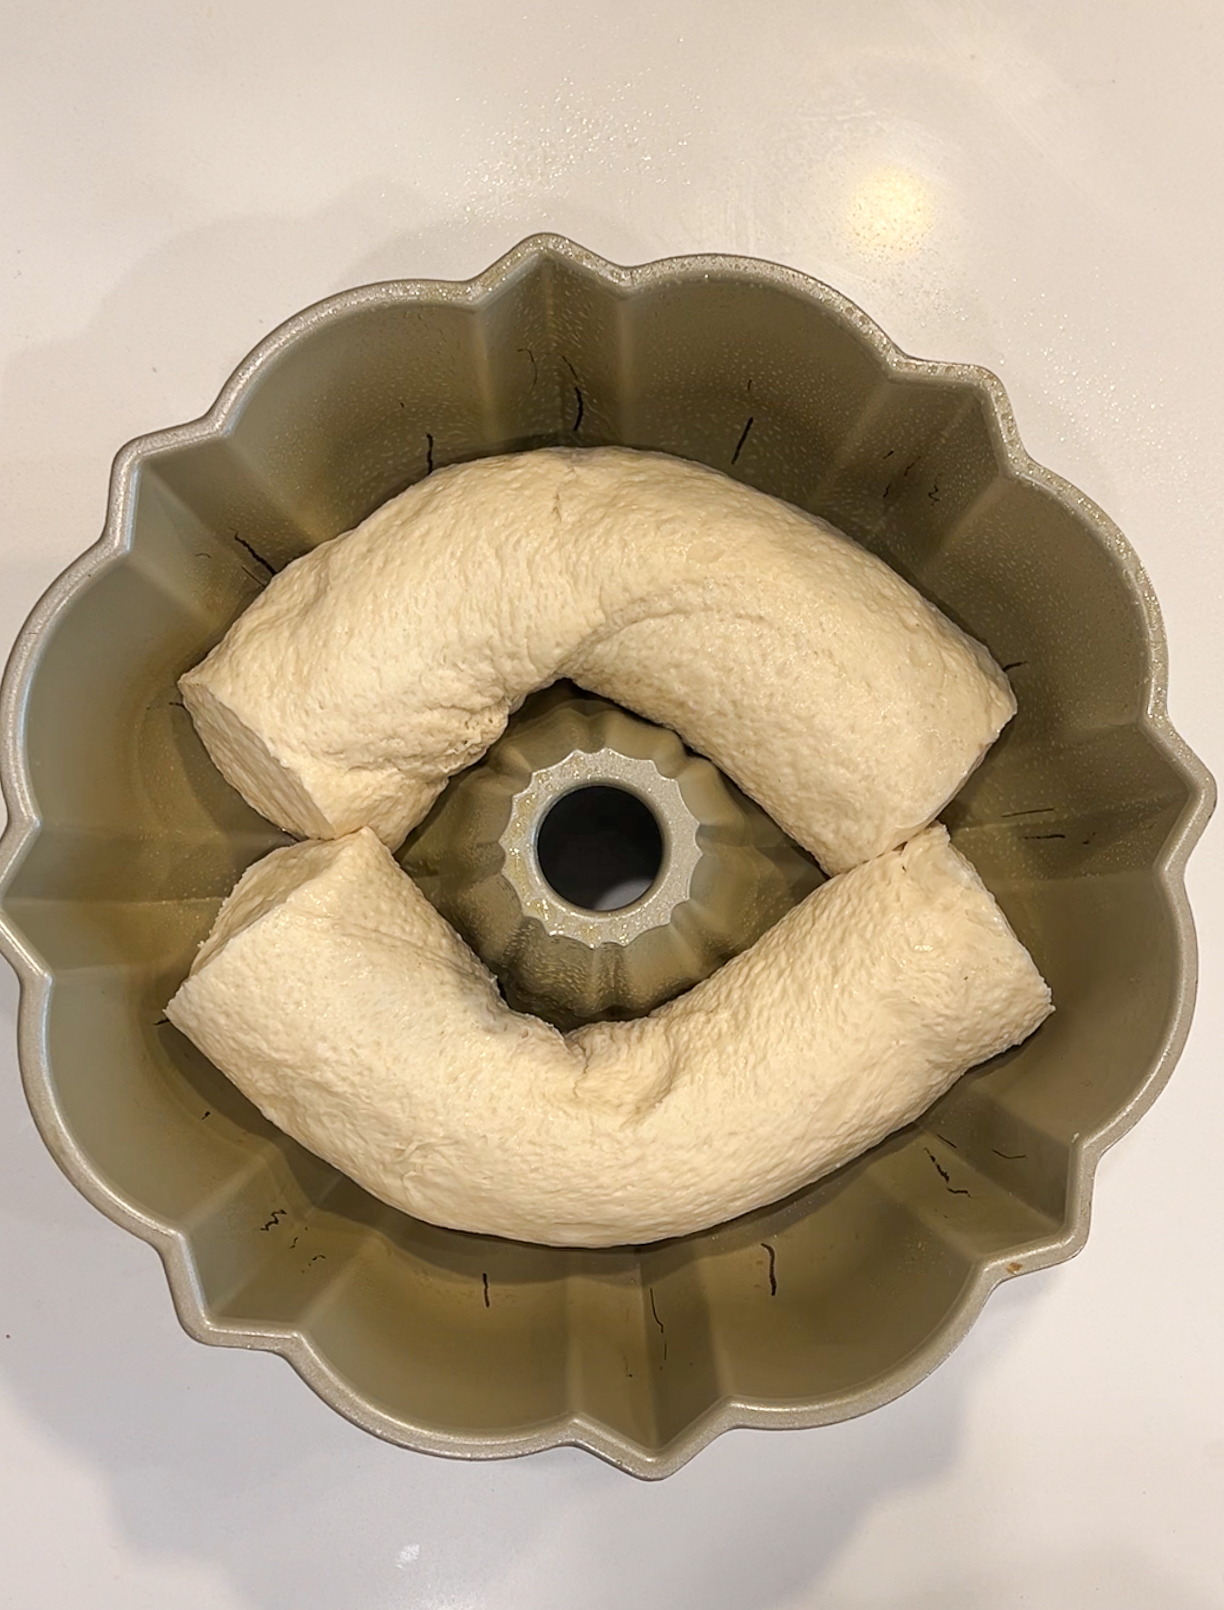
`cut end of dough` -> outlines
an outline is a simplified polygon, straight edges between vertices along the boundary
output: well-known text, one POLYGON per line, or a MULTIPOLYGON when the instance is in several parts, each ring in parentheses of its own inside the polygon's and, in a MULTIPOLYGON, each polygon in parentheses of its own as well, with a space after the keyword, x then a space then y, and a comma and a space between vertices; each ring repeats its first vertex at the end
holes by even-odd
POLYGON ((368 826, 391 849, 399 846, 413 825, 425 815, 445 782, 427 783, 407 777, 391 766, 367 767, 337 766, 315 757, 291 759, 274 752, 268 740, 243 719, 211 683, 208 659, 179 678, 179 687, 198 733, 216 767, 255 809, 285 831, 303 839, 334 839, 368 826))
POLYGON ((192 978, 226 945, 269 913, 285 905, 299 889, 314 882, 347 851, 346 841, 310 841, 271 852, 248 869, 220 908, 213 927, 194 958, 189 973, 192 978))
POLYGON ((333 836, 332 824, 304 783, 299 771, 274 753, 266 739, 241 719, 210 684, 210 657, 179 678, 179 687, 198 734, 217 768, 256 810, 287 832, 303 838, 329 838, 333 836))

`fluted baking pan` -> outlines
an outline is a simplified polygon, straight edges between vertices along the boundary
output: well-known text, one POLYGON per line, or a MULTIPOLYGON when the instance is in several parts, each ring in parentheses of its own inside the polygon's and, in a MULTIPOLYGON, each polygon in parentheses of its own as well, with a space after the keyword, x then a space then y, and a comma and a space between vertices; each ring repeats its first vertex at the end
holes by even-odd
POLYGON ((1086 1237, 1093 1170, 1101 1151, 1135 1122, 1166 1081, 1189 1025, 1196 954, 1181 872, 1213 803, 1212 782, 1165 716, 1165 646, 1156 605, 1135 555, 1102 511, 1023 452, 1001 385, 982 369, 908 359, 858 310, 824 285, 769 263, 705 256, 621 270, 556 237, 533 237, 471 283, 394 282, 344 293, 291 319, 246 359, 204 419, 133 442, 116 459, 106 533, 47 593, 16 644, 2 692, 4 788, 11 819, 0 850, 1 940, 21 979, 20 1056, 30 1102, 46 1143, 77 1186, 106 1213, 159 1248, 183 1325, 202 1341, 280 1351, 329 1403, 369 1430, 414 1448, 482 1458, 577 1442, 640 1476, 666 1475, 728 1426, 817 1426, 877 1407, 915 1383, 957 1344, 1000 1279, 1071 1257, 1086 1237), (830 519, 883 557, 990 648, 1016 686, 1020 714, 945 817, 1051 983, 1058 1011, 1030 1042, 965 1077, 922 1121, 824 1182, 775 1207, 702 1235, 638 1250, 558 1251, 439 1230, 387 1209, 276 1131, 163 1018, 163 1008, 237 874, 281 840, 214 772, 174 687, 284 562, 348 527, 432 468, 478 455, 551 444, 625 443, 702 460, 830 519))

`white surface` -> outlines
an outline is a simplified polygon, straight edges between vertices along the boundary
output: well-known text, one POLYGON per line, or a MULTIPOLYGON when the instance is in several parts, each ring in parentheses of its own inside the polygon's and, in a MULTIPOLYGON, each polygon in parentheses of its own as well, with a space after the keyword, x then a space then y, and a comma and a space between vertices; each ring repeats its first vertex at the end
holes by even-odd
MULTIPOLYGON (((750 5, 695 0, 448 8, 405 2, 42 5, 8 0, 0 75, 0 636, 9 640, 38 593, 99 530, 109 461, 124 438, 202 412, 235 361, 279 319, 323 293, 381 276, 472 274, 531 229, 554 228, 621 262, 704 248, 758 252, 819 274, 858 301, 912 352, 987 363, 1005 380, 1029 450, 1096 496, 1128 533, 1152 574, 1171 632, 1174 719, 1211 766, 1224 767, 1221 697, 1224 309, 1219 292, 1224 145, 1219 89, 1224 13, 1215 0, 917 1, 750 5)), ((729 1435, 664 1485, 642 1486, 574 1450, 493 1466, 443 1463, 380 1445, 327 1411, 277 1358, 197 1347, 177 1329, 156 1257, 79 1200, 40 1146, 21 1099, 12 1051, 13 981, 0 979, 0 1562, 0 1605, 118 1610, 416 1610, 924 1609, 1199 1610, 1224 1605, 1217 1525, 1224 1508, 1224 1208, 1221 966, 1224 852, 1215 829, 1191 864, 1205 984, 1191 1043, 1167 1093, 1101 1168, 1091 1242, 1077 1262, 999 1291, 964 1347, 921 1388, 867 1419, 821 1432, 729 1435)))

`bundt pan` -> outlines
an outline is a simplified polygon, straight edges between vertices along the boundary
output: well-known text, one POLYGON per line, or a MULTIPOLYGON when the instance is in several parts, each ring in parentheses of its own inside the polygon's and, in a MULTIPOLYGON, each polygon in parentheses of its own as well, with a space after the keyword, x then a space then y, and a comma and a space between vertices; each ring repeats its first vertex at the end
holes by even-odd
POLYGON ((243 363, 204 419, 133 442, 116 459, 106 533, 47 593, 16 644, 3 689, 4 790, 11 819, 0 849, 3 946, 21 978, 20 1053, 29 1100, 47 1145, 85 1196, 161 1252, 182 1324, 201 1341, 281 1352, 324 1399, 367 1430, 416 1449, 481 1458, 578 1443, 639 1476, 665 1476, 729 1426, 814 1426, 866 1412, 910 1388, 950 1352, 1001 1279, 1069 1258, 1084 1243, 1095 1161, 1141 1115, 1166 1080, 1189 1027, 1196 955, 1182 867, 1214 801, 1211 778, 1168 725, 1164 636, 1150 585, 1120 532, 1089 500, 1024 454, 1001 385, 982 369, 908 359, 855 306, 811 278, 755 260, 700 256, 622 270, 557 237, 534 237, 471 283, 397 282, 348 291, 279 328, 243 363), (276 569, 447 462, 550 444, 630 444, 699 460, 830 519, 890 563, 993 651, 1016 687, 1020 713, 945 816, 1051 984, 1058 1011, 1030 1042, 964 1077, 922 1122, 788 1201, 702 1235, 638 1249, 554 1250, 441 1230, 388 1209, 274 1129, 162 1016, 221 900, 245 866, 284 840, 225 784, 202 750, 176 692, 176 677, 210 648, 276 569))

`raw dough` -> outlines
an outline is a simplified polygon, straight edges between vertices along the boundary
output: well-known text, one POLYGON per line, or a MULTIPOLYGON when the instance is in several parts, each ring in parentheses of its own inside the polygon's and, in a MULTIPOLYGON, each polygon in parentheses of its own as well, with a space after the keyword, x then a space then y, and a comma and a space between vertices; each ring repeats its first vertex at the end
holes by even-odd
POLYGON ((989 655, 880 561, 824 523, 710 469, 660 455, 611 449, 539 451, 446 468, 383 506, 353 532, 321 546, 277 575, 202 664, 181 678, 184 700, 216 764, 256 809, 296 835, 326 839, 369 825, 392 847, 422 818, 450 775, 477 760, 529 692, 564 676, 669 728, 721 767, 830 871, 844 870, 905 841, 935 818, 1016 710, 1011 688, 989 655))
POLYGON ((441 1225, 560 1245, 639 1243, 698 1230, 777 1199, 855 1156, 920 1113, 967 1068, 1026 1037, 1050 1011, 1049 991, 974 871, 936 826, 904 846, 828 882, 718 973, 645 1019, 594 1025, 565 1036, 539 1020, 510 1013, 485 969, 399 868, 373 832, 276 850, 244 874, 168 1010, 170 1018, 279 1126, 390 1204, 441 1225))

